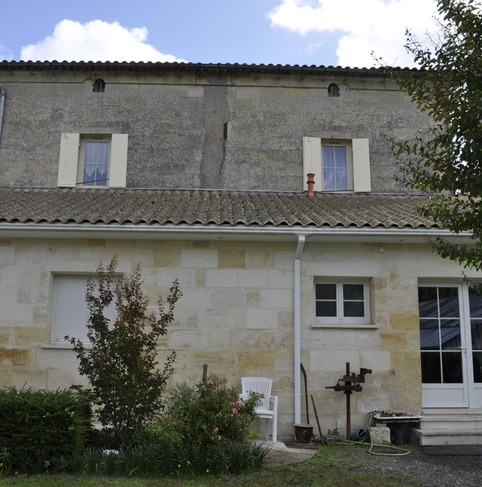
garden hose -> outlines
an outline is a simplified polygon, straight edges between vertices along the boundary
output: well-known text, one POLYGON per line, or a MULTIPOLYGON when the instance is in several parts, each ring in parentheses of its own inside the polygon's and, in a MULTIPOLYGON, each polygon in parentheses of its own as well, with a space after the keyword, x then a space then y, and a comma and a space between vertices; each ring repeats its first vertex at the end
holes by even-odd
POLYGON ((374 444, 373 439, 371 432, 371 424, 373 416, 373 413, 368 413, 365 417, 364 422, 367 429, 370 440, 370 447, 368 451, 369 454, 383 456, 404 456, 410 454, 411 452, 410 450, 402 448, 392 445, 378 444, 374 444), (380 447, 399 451, 397 453, 377 452, 373 451, 373 447, 380 447))
POLYGON ((368 453, 372 455, 385 456, 404 456, 409 454, 412 452, 407 449, 392 445, 382 444, 374 444, 371 432, 371 424, 373 413, 369 413, 364 417, 365 428, 361 428, 351 436, 352 440, 346 440, 335 434, 326 434, 323 439, 326 443, 346 443, 367 446, 366 440, 368 436, 370 439, 370 443, 368 453), (395 450, 398 451, 394 453, 382 452, 377 452, 373 450, 376 447, 387 449, 395 450))

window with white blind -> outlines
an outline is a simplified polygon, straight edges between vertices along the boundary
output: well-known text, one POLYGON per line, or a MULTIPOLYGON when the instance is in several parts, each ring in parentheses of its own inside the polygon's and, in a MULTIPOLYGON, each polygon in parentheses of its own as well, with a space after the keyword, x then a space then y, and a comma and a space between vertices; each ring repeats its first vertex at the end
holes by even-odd
POLYGON ((62 133, 61 137, 57 186, 63 187, 126 187, 128 134, 97 134, 62 133))
MULTIPOLYGON (((93 275, 64 274, 56 274, 54 277, 54 288, 51 333, 51 342, 55 344, 69 343, 65 340, 65 336, 77 338, 87 344, 87 326, 89 315, 88 308, 85 298, 88 279, 97 277, 93 275)), ((106 311, 106 316, 112 324, 116 318, 116 311, 115 306, 113 303, 106 311)))
POLYGON ((371 192, 371 186, 369 147, 368 139, 354 139, 346 140, 324 139, 316 137, 303 137, 303 186, 305 190, 306 180, 306 175, 310 173, 314 174, 314 191, 338 191, 371 192))

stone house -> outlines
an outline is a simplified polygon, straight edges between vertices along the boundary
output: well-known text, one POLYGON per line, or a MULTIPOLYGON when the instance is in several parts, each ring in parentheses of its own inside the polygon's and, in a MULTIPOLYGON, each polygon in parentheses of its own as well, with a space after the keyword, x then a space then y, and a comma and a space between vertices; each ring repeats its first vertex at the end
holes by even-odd
POLYGON ((368 411, 410 412, 422 417, 423 443, 482 442, 482 379, 477 365, 482 357, 482 317, 478 315, 478 275, 434 254, 427 238, 441 236, 463 241, 468 235, 453 235, 416 213, 425 196, 407 190, 391 149, 392 139, 406 140, 429 132, 430 121, 380 69, 221 64, 49 62, 0 62, 0 385, 56 389, 80 382, 75 356, 63 336, 83 336, 86 320, 84 285, 99 263, 118 255, 119 272, 130 272, 138 262, 143 268, 144 288, 154 301, 178 278, 184 296, 178 304, 176 322, 159 346, 159 354, 177 351, 173 381, 198 381, 204 364, 237 386, 242 376, 266 376, 274 379, 274 393, 279 396, 279 434, 284 439, 293 436, 293 425, 305 422, 305 393, 299 364, 306 370, 308 395, 313 395, 323 431, 345 428, 345 394, 330 389, 345 373, 347 361, 354 373, 361 368, 373 369, 360 391, 351 395, 352 425, 360 425, 368 411))

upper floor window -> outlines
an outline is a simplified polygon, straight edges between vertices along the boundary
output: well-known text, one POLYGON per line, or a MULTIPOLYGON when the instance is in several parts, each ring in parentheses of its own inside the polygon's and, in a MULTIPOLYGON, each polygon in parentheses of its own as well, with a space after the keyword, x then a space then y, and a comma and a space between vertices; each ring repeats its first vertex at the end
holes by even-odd
POLYGON ((328 96, 331 97, 339 97, 340 95, 340 91, 338 85, 334 83, 333 83, 328 86, 328 96))
POLYGON ((346 190, 351 189, 352 185, 350 179, 351 174, 349 162, 349 153, 347 145, 343 145, 322 145, 322 152, 323 184, 323 189, 328 190, 346 190))
POLYGON ((85 186, 107 186, 109 179, 110 140, 93 140, 87 139, 81 141, 79 172, 78 182, 85 186))
POLYGON ((106 87, 104 80, 100 79, 96 79, 93 85, 93 92, 101 93, 105 92, 105 85, 106 87))
POLYGON ((303 189, 305 186, 306 174, 314 173, 314 191, 344 191, 367 192, 371 191, 370 167, 368 139, 334 140, 323 139, 316 137, 303 137, 303 189))
POLYGON ((93 134, 63 133, 61 137, 58 177, 58 186, 67 187, 85 186, 90 187, 126 187, 127 158, 128 134, 97 135, 93 134))

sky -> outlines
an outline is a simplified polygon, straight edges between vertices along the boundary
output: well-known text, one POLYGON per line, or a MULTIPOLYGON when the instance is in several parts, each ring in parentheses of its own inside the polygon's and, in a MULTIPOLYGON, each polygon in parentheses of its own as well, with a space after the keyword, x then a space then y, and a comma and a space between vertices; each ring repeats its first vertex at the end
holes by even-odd
POLYGON ((412 56, 404 50, 405 30, 410 29, 421 41, 431 32, 435 32, 436 0, 121 0, 0 0, 0 60, 63 61, 131 61, 305 65, 356 67, 371 67, 377 65, 377 58, 392 66, 415 67, 412 56))

